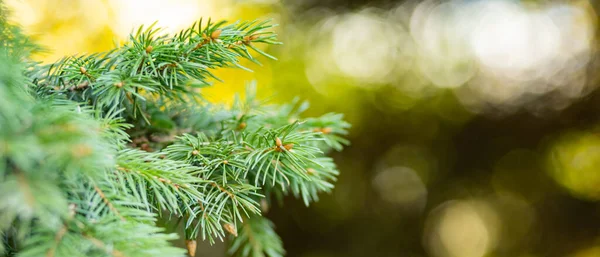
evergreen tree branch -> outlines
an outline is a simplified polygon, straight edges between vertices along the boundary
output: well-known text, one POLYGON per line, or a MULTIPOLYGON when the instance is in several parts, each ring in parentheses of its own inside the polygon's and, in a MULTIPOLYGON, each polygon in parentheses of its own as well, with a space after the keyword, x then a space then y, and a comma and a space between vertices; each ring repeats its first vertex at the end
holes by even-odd
POLYGON ((125 219, 113 205, 111 202, 105 195, 99 187, 94 185, 93 187, 94 189, 98 195, 110 210, 123 221, 125 221, 125 219))
POLYGON ((162 31, 153 25, 145 29, 141 27, 130 38, 128 43, 105 53, 68 57, 50 65, 36 66, 27 73, 33 79, 36 92, 59 95, 74 100, 84 102, 113 111, 125 109, 134 120, 140 115, 149 123, 148 115, 143 104, 149 96, 180 100, 186 95, 193 97, 194 89, 208 84, 208 78, 216 78, 209 69, 234 66, 244 68, 239 65, 239 59, 244 58, 257 62, 247 49, 250 48, 262 55, 271 57, 252 45, 257 43, 278 44, 273 33, 265 30, 272 27, 268 21, 241 22, 227 25, 223 22, 213 23, 209 20, 205 25, 202 20, 173 36, 157 35, 162 31))
POLYGON ((285 252, 280 238, 275 232, 273 228, 273 223, 264 217, 258 216, 253 216, 245 220, 241 229, 240 235, 234 238, 231 242, 228 251, 229 255, 255 257, 263 257, 267 256, 272 257, 279 257, 283 256, 285 252))
POLYGON ((301 117, 309 104, 297 100, 276 106, 256 99, 254 86, 248 86, 246 99, 237 97, 231 107, 213 105, 199 99, 196 89, 208 85, 210 79, 216 79, 211 70, 223 67, 240 67, 241 58, 258 63, 249 50, 273 59, 254 44, 278 44, 269 21, 228 23, 199 22, 175 35, 165 35, 153 25, 147 28, 140 27, 125 44, 103 53, 66 57, 53 64, 41 65, 29 61, 29 54, 39 48, 29 42, 17 27, 6 24, 4 9, 0 10, 0 61, 0 235, 3 239, 0 252, 25 256, 180 256, 183 250, 169 246, 168 241, 177 237, 173 234, 166 234, 156 226, 156 215, 165 215, 183 220, 186 239, 223 240, 228 232, 233 241, 230 252, 245 256, 281 256, 285 252, 268 219, 262 218, 259 206, 273 195, 278 197, 290 193, 308 203, 318 200, 318 193, 331 191, 338 172, 332 160, 323 155, 331 149, 339 150, 349 142, 343 138, 349 125, 337 113, 306 119, 301 117))
POLYGON ((203 198, 203 194, 198 191, 197 187, 208 182, 199 178, 197 175, 203 171, 196 167, 180 162, 161 158, 161 155, 145 152, 138 150, 129 149, 119 152, 117 159, 117 167, 113 175, 113 180, 120 182, 121 193, 131 195, 139 202, 145 205, 149 211, 152 210, 156 211, 167 210, 172 214, 177 215, 181 215, 191 208, 185 203, 198 201, 203 198))

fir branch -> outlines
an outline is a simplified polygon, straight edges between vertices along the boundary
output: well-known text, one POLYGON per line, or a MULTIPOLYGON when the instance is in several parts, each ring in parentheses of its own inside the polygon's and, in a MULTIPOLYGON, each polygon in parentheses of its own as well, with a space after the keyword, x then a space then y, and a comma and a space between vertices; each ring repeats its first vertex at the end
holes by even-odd
POLYGON ((223 240, 225 236, 225 232, 221 224, 224 222, 234 221, 230 212, 229 209, 224 209, 220 215, 211 215, 205 210, 203 202, 199 202, 186 214, 188 215, 185 221, 185 237, 189 240, 195 240, 200 236, 203 240, 207 240, 212 244, 214 244, 216 240, 223 240))
POLYGON ((50 248, 46 253, 46 257, 54 257, 55 255, 56 249, 60 244, 63 238, 67 232, 68 231, 66 226, 64 226, 60 228, 60 229, 56 234, 55 238, 54 239, 55 242, 53 247, 50 248))
MULTIPOLYGON (((207 78, 215 78, 210 69, 235 66, 240 67, 238 59, 243 58, 257 62, 247 49, 250 47, 262 55, 270 56, 254 47, 254 43, 276 44, 275 34, 265 29, 272 28, 267 22, 245 22, 226 25, 225 22, 213 23, 209 20, 205 27, 201 21, 173 36, 164 35, 156 36, 162 31, 151 26, 145 29, 141 26, 125 45, 105 53, 69 57, 49 65, 35 67, 27 73, 33 80, 36 87, 53 88, 52 94, 61 95, 73 100, 85 102, 113 111, 125 108, 135 118, 138 112, 146 120, 147 114, 140 102, 146 101, 146 94, 173 99, 181 99, 186 95, 191 96, 196 92, 192 89, 209 84, 207 78)), ((46 90, 36 90, 36 92, 49 92, 46 90)))
POLYGON ((275 232, 273 228, 274 227, 272 222, 265 218, 260 216, 253 216, 245 220, 241 229, 240 236, 234 237, 230 244, 228 251, 229 255, 253 257, 263 257, 267 256, 272 257, 279 257, 283 256, 285 252, 280 238, 275 232))
POLYGON ((67 223, 68 229, 55 231, 45 229, 39 230, 28 239, 23 250, 18 255, 25 257, 52 256, 79 256, 104 257, 108 256, 117 257, 173 256, 183 256, 183 250, 170 246, 168 241, 176 238, 175 234, 164 234, 161 229, 157 228, 153 225, 131 221, 122 222, 111 217, 106 217, 91 223, 74 220, 67 223), (56 242, 57 233, 62 233, 61 242, 56 242))
POLYGON ((94 189, 98 195, 110 210, 123 221, 125 221, 125 219, 113 205, 110 200, 109 200, 98 186, 94 185, 93 187, 94 189))
MULTIPOLYGON (((260 205, 273 195, 278 196, 290 193, 308 203, 318 200, 318 193, 331 191, 338 172, 332 160, 323 155, 331 149, 341 150, 348 142, 342 137, 349 126, 337 113, 306 119, 300 117, 309 104, 296 100, 280 105, 271 105, 256 99, 255 86, 249 86, 246 99, 236 98, 233 105, 228 108, 201 101, 196 89, 207 85, 214 76, 211 70, 223 67, 242 67, 239 63, 242 58, 258 63, 249 50, 274 58, 254 46, 258 43, 277 44, 269 21, 229 23, 209 21, 205 23, 201 21, 174 35, 165 35, 155 26, 139 28, 125 44, 107 52, 67 57, 47 66, 28 62, 29 55, 35 48, 17 27, 5 26, 0 32, 0 57, 0 211, 0 234, 11 243, 0 243, 0 251, 18 252, 20 256, 176 256, 183 251, 168 245, 175 235, 165 234, 156 225, 156 215, 165 215, 183 220, 186 239, 223 240, 228 232, 234 238, 230 252, 246 256, 281 256, 285 252, 269 221, 261 217, 260 205)), ((4 9, 0 9, 0 25, 5 25, 4 9)))
POLYGON ((117 159, 117 167, 112 179, 120 184, 121 193, 133 196, 149 210, 159 211, 164 209, 175 215, 181 215, 191 208, 186 203, 199 201, 203 198, 203 194, 198 191, 198 187, 209 182, 199 178, 198 175, 204 170, 181 162, 161 158, 159 154, 149 153, 137 150, 130 149, 119 152, 117 159))
POLYGON ((90 241, 92 244, 98 248, 99 248, 108 253, 110 253, 111 256, 116 257, 125 257, 125 255, 120 251, 116 249, 110 249, 113 248, 108 246, 101 241, 100 240, 86 234, 83 234, 83 237, 90 241))

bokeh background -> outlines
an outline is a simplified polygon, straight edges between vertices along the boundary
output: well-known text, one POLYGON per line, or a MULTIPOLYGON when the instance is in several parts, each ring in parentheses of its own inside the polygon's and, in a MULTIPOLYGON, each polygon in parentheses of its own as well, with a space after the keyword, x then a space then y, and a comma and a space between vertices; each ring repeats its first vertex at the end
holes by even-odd
MULTIPOLYGON (((251 80, 257 80, 261 96, 272 96, 274 102, 286 102, 297 95, 312 102, 310 113, 316 115, 332 111, 344 113, 353 126, 349 137, 353 144, 342 152, 333 154, 342 172, 334 192, 308 208, 294 199, 286 199, 285 207, 273 207, 267 215, 274 220, 289 257, 389 256, 424 257, 539 257, 554 256, 587 257, 600 256, 600 65, 598 50, 600 2, 592 0, 551 1, 471 0, 440 1, 294 0, 4 0, 13 9, 13 19, 23 25, 28 33, 52 51, 35 57, 40 61, 51 62, 64 55, 108 50, 137 26, 156 21, 168 31, 177 31, 201 17, 229 20, 271 18, 280 25, 276 29, 285 45, 265 49, 280 61, 261 59, 263 66, 248 65, 256 71, 220 70, 216 74, 225 80, 202 92, 209 100, 226 103, 251 80)), ((201 248, 201 256, 223 256, 224 244, 201 248)))

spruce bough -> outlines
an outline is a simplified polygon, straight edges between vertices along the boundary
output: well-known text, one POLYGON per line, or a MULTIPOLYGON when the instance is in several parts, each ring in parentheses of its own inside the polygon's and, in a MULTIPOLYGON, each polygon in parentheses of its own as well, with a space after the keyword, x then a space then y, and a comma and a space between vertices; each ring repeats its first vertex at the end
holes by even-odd
POLYGON ((325 154, 332 150, 341 150, 348 142, 343 138, 349 125, 340 114, 329 114, 313 118, 301 118, 309 104, 296 100, 280 105, 268 104, 255 98, 255 85, 248 86, 245 98, 236 97, 232 106, 213 105, 200 97, 198 88, 209 86, 209 79, 218 79, 210 72, 216 68, 241 67, 239 60, 245 59, 258 63, 252 53, 274 58, 255 46, 259 44, 278 44, 269 21, 239 22, 235 23, 200 21, 174 35, 166 35, 153 26, 141 28, 131 35, 128 42, 108 52, 68 57, 47 66, 31 61, 30 55, 39 49, 17 27, 6 22, 6 9, 0 9, 0 20, 0 214, 0 253, 10 256, 72 257, 77 256, 184 256, 187 250, 171 246, 169 241, 178 238, 175 232, 167 232, 155 223, 160 219, 179 226, 186 238, 188 255, 195 256, 197 238, 210 241, 227 240, 229 245, 228 254, 238 256, 282 256, 285 252, 271 222, 263 216, 271 204, 290 194, 300 199, 307 205, 318 200, 319 193, 331 191, 338 174, 335 163, 325 154))

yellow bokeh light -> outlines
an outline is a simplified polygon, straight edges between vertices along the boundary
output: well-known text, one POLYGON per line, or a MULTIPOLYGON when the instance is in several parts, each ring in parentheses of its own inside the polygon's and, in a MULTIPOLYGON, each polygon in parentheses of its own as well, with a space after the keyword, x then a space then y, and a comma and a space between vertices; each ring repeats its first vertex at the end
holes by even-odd
POLYGON ((373 179, 373 186, 378 192, 382 199, 390 203, 408 210, 421 211, 425 206, 427 198, 427 190, 421 179, 413 169, 406 167, 397 166, 386 169, 378 173, 373 179))
POLYGON ((496 245, 499 223, 497 215, 489 205, 484 202, 474 201, 449 201, 433 209, 427 218, 424 236, 424 243, 426 248, 431 255, 435 257, 480 257, 484 256, 492 250, 496 245))
POLYGON ((201 17, 208 17, 219 18, 220 14, 215 6, 216 1, 180 0, 173 0, 166 4, 161 0, 129 0, 125 1, 117 0, 110 0, 109 5, 115 18, 110 24, 115 30, 119 36, 124 37, 128 35, 133 29, 143 25, 149 25, 156 21, 160 27, 164 27, 166 32, 173 33, 185 28, 201 17))
POLYGON ((558 138, 550 148, 547 155, 548 163, 548 170, 552 178, 559 184, 568 190, 575 196, 590 200, 600 200, 600 172, 597 171, 600 164, 600 136, 596 133, 578 131, 568 133, 558 138))

